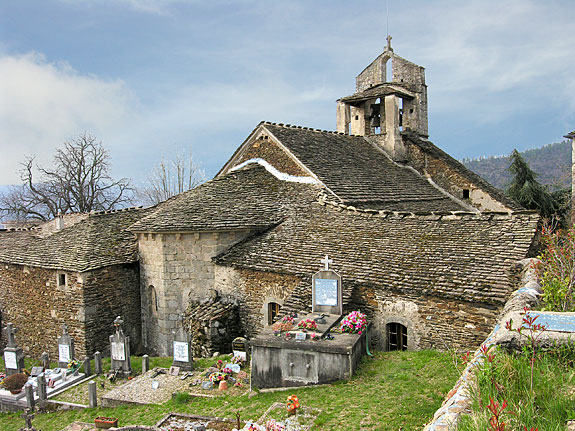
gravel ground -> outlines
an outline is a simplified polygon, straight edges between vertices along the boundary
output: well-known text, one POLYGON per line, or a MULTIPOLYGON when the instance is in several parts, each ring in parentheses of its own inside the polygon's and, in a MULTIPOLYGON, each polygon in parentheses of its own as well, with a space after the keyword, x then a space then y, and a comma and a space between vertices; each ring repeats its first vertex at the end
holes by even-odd
POLYGON ((189 384, 188 379, 182 380, 177 376, 171 376, 167 374, 160 374, 153 378, 151 378, 155 371, 151 370, 106 393, 103 398, 121 401, 151 404, 160 404, 169 400, 174 392, 186 392, 189 384), (158 381, 158 386, 156 390, 152 388, 152 381, 158 381))

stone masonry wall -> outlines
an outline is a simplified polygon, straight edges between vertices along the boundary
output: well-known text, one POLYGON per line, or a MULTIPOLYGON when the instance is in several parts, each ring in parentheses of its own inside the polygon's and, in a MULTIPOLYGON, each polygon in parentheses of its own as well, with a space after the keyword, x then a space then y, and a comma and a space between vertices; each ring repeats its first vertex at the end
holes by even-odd
POLYGON ((172 347, 172 331, 177 325, 181 314, 187 307, 191 299, 199 300, 209 295, 209 290, 214 288, 214 264, 211 259, 249 235, 250 231, 239 230, 235 231, 158 234, 142 234, 138 236, 139 245, 142 301, 142 317, 144 348, 149 354, 170 355, 172 347))
POLYGON ((0 306, 2 313, 2 326, 11 321, 19 330, 16 337, 18 343, 30 357, 38 358, 44 350, 53 358, 57 358, 57 339, 62 333, 62 324, 67 323, 70 334, 74 340, 76 357, 81 359, 87 354, 92 354, 97 350, 104 351, 108 349, 107 337, 111 334, 113 329, 112 322, 117 315, 122 315, 126 323, 125 327, 131 339, 133 349, 137 347, 140 337, 138 264, 113 266, 86 273, 65 272, 17 265, 1 264, 0 269, 0 306), (58 274, 66 274, 66 285, 60 287, 57 280, 58 274))
POLYGON ((424 175, 429 175, 435 183, 449 192, 459 199, 463 200, 463 190, 466 189, 470 190, 469 203, 482 211, 507 211, 507 208, 484 192, 476 188, 471 182, 455 171, 444 161, 430 156, 422 151, 417 146, 404 141, 407 146, 407 152, 410 165, 424 175))
POLYGON ((61 272, 66 274, 67 282, 65 286, 58 286, 57 277, 58 271, 11 264, 0 264, 0 306, 2 314, 2 326, 11 321, 18 329, 16 340, 27 356, 39 358, 43 351, 47 351, 52 358, 57 358, 57 339, 62 333, 62 324, 67 323, 70 335, 75 339, 76 356, 85 354, 85 337, 83 313, 83 287, 82 278, 79 273, 61 272))
POLYGON ((224 294, 237 297, 239 312, 246 337, 254 337, 267 323, 267 303, 274 302, 283 305, 284 301, 291 295, 300 281, 299 277, 289 275, 257 271, 245 269, 236 269, 218 266, 216 270, 216 289, 224 294))
POLYGON ((139 266, 137 262, 132 264, 118 265, 98 269, 84 274, 84 297, 85 305, 84 316, 86 328, 86 350, 91 355, 96 351, 109 353, 109 337, 114 331, 113 321, 117 316, 121 316, 124 322, 123 327, 124 334, 129 335, 132 355, 141 352, 141 332, 139 266))
POLYGON ((413 294, 399 294, 381 289, 376 289, 372 287, 360 286, 354 290, 351 303, 347 308, 352 309, 360 309, 368 314, 373 323, 374 335, 372 340, 382 348, 386 347, 387 343, 386 324, 391 323, 400 323, 407 328, 408 349, 432 349, 446 350, 447 348, 459 350, 478 346, 490 332, 494 322, 503 305, 498 305, 456 301, 448 301, 438 298, 413 294))
POLYGON ((236 164, 255 158, 262 158, 272 165, 281 172, 298 176, 308 176, 309 174, 303 169, 282 149, 275 143, 266 136, 262 136, 255 140, 241 157, 236 164))

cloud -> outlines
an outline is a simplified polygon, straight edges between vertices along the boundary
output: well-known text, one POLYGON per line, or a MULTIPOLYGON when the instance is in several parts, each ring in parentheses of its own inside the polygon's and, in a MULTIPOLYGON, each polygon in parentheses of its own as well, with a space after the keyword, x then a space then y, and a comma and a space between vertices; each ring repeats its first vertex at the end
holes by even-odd
POLYGON ((4 55, 0 57, 0 184, 14 183, 19 180, 17 173, 23 155, 39 154, 38 162, 46 162, 55 149, 65 141, 87 130, 97 136, 118 126, 132 117, 137 105, 128 88, 121 80, 109 81, 93 76, 81 75, 66 63, 50 63, 41 55, 36 52, 22 55, 4 55))

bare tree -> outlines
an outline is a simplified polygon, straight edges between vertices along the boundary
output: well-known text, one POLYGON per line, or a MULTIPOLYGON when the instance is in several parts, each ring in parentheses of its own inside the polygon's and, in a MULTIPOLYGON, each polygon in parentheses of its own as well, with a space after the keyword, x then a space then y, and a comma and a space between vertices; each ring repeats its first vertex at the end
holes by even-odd
POLYGON ((148 185, 139 191, 140 199, 145 203, 149 205, 153 205, 166 200, 171 197, 194 188, 205 181, 205 172, 196 165, 190 152, 190 156, 179 155, 173 160, 167 161, 163 159, 154 169, 150 178, 148 178, 148 185))
POLYGON ((64 147, 56 150, 51 167, 43 167, 36 164, 34 156, 28 157, 22 164, 21 175, 22 185, 13 187, 6 193, 0 196, 0 213, 21 219, 35 219, 46 220, 56 217, 59 213, 74 212, 89 212, 95 210, 109 210, 131 202, 131 188, 127 179, 114 180, 109 176, 110 156, 99 141, 85 133, 65 143, 64 147))

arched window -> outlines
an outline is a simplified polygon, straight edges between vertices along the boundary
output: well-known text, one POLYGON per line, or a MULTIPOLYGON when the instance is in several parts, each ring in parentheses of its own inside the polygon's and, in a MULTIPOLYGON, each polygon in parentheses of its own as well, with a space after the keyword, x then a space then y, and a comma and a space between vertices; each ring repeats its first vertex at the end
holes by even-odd
POLYGON ((151 285, 150 284, 149 289, 150 306, 153 314, 156 315, 158 311, 158 299, 155 287, 151 285))
POLYGON ((399 323, 394 322, 386 324, 387 336, 387 351, 402 350, 407 350, 407 328, 403 325, 399 323))
POLYGON ((275 319, 279 314, 280 308, 281 308, 280 304, 273 302, 269 302, 268 305, 268 311, 267 315, 268 319, 268 325, 272 325, 274 323, 275 319))

